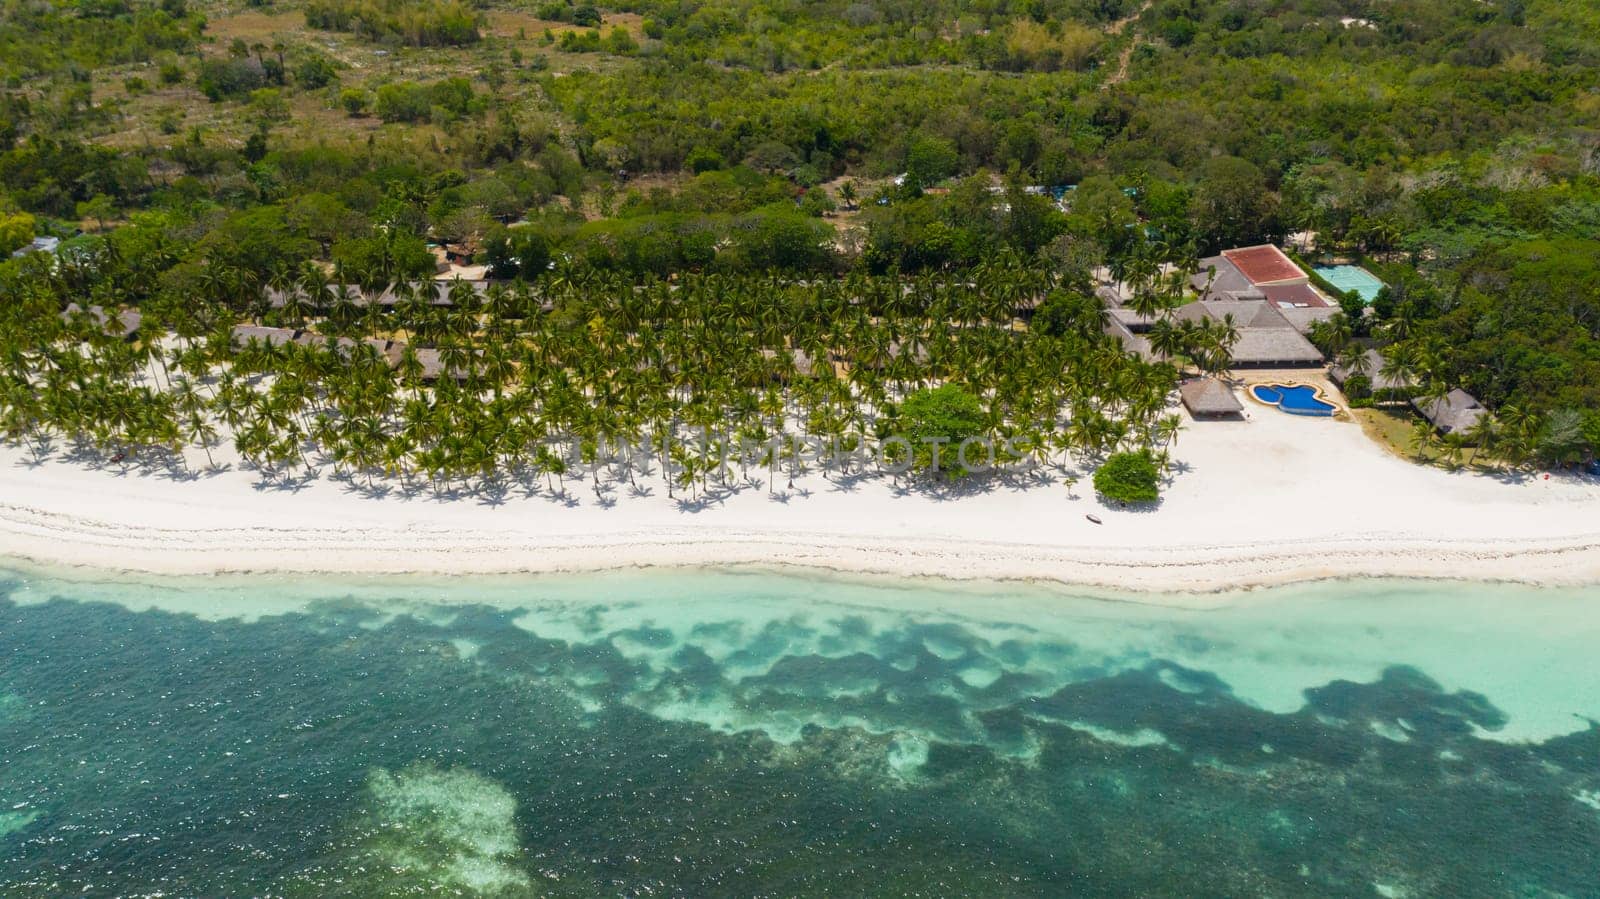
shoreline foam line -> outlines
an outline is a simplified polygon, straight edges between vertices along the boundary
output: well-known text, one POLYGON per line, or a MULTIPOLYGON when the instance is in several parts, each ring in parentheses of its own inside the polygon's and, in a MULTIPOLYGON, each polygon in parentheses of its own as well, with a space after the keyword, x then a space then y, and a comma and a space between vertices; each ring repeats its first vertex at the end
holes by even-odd
POLYGON ((484 532, 361 529, 141 529, 135 542, 123 538, 126 529, 107 523, 0 504, 0 564, 8 557, 46 567, 157 575, 313 575, 420 576, 567 574, 638 569, 789 568, 853 575, 1001 583, 1025 582, 1141 593, 1209 594, 1327 580, 1400 578, 1433 581, 1505 582, 1541 586, 1600 585, 1600 532, 1567 538, 1508 540, 1422 540, 1391 533, 1279 542, 1269 547, 1251 543, 1155 547, 1077 546, 814 532, 723 532, 710 528, 667 529, 518 540, 484 532))

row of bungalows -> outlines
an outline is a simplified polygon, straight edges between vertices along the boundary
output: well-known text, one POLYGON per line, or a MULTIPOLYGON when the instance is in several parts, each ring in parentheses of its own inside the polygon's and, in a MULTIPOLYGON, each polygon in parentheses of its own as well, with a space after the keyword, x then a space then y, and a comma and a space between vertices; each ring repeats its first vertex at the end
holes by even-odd
POLYGON ((823 366, 829 366, 836 375, 844 376, 854 365, 877 371, 884 371, 897 360, 908 357, 918 366, 926 365, 932 359, 927 346, 920 341, 891 340, 880 352, 873 353, 871 358, 831 349, 822 360, 803 349, 795 348, 783 351, 764 347, 759 352, 767 364, 774 380, 786 380, 791 377, 806 379, 816 377, 823 366), (784 351, 794 361, 792 369, 780 363, 784 351))
MULTIPOLYGON (((268 287, 263 292, 267 305, 273 309, 285 309, 295 298, 307 310, 324 313, 339 303, 341 290, 348 303, 359 308, 374 306, 391 309, 408 301, 409 291, 394 285, 375 291, 348 284, 329 284, 323 296, 312 296, 300 287, 285 289, 268 287)), ((413 287, 421 292, 424 299, 431 306, 448 308, 455 305, 454 292, 465 286, 476 294, 480 302, 487 296, 493 281, 483 280, 452 279, 447 281, 433 281, 417 282, 413 287)), ((548 312, 553 306, 546 300, 542 307, 548 312)))
MULTIPOLYGON (((309 295, 300 286, 287 289, 268 287, 262 291, 268 307, 280 310, 288 307, 292 299, 296 298, 307 311, 326 312, 336 304, 341 290, 350 304, 359 308, 374 306, 391 309, 406 302, 406 291, 393 284, 375 292, 350 284, 341 285, 331 284, 326 287, 326 295, 319 297, 309 295)), ((449 307, 454 306, 453 292, 462 284, 473 290, 481 302, 494 284, 510 284, 484 279, 453 279, 417 282, 430 306, 449 307)), ((1043 300, 1043 294, 1031 293, 1019 296, 1012 306, 1013 313, 1024 321, 1029 321, 1043 300)), ((551 312, 555 305, 546 298, 541 303, 541 310, 551 312)), ((854 306, 866 302, 865 297, 856 297, 850 301, 854 306)), ((908 295, 913 288, 908 285, 901 289, 908 295)), ((805 286, 812 282, 800 281, 796 285, 805 286)), ((976 285, 966 284, 970 289, 976 285)))
MULTIPOLYGON (((1431 398, 1414 396, 1418 385, 1414 378, 1393 372, 1378 349, 1368 349, 1363 353, 1364 364, 1362 373, 1368 380, 1371 392, 1392 398, 1409 399, 1411 406, 1420 414, 1441 434, 1470 434, 1489 411, 1476 397, 1459 388, 1453 389, 1442 397, 1431 398)), ((1342 389, 1357 373, 1354 367, 1343 361, 1330 367, 1330 379, 1342 389)))
MULTIPOLYGON (((232 330, 232 340, 235 346, 242 348, 254 345, 264 347, 282 347, 292 345, 306 347, 321 347, 331 345, 342 350, 349 350, 360 344, 370 346, 391 368, 400 369, 405 357, 407 343, 400 341, 371 338, 359 340, 344 337, 332 338, 308 330, 250 325, 237 325, 232 330)), ((418 363, 422 381, 434 382, 447 375, 439 349, 431 347, 415 347, 413 353, 418 363)), ((455 367, 447 373, 450 378, 457 381, 465 380, 467 373, 455 367)))

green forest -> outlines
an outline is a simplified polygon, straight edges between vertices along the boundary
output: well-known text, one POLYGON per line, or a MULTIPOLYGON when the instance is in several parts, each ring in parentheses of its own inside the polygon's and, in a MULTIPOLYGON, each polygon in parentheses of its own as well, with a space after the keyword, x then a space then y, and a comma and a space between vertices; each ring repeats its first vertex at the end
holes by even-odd
MULTIPOLYGON (((1229 334, 1193 333, 1160 363, 1129 358, 1102 330, 1090 272, 1103 266, 1169 307, 1179 300, 1154 273, 1230 248, 1308 235, 1310 256, 1359 260, 1388 285, 1367 311, 1357 302, 1312 337, 1334 359, 1379 346, 1435 393, 1462 387, 1495 412, 1483 456, 1512 465, 1590 463, 1600 447, 1600 5, 1582 0, 645 0, 612 4, 438 0, 75 0, 0 0, 0 429, 19 441, 55 434, 105 447, 207 445, 208 415, 225 417, 242 454, 271 469, 306 465, 302 443, 313 439, 353 472, 428 473, 435 482, 527 463, 529 434, 642 434, 697 417, 770 432, 797 414, 820 433, 866 440, 919 391, 954 382, 976 399, 986 433, 1026 431, 1041 458, 1060 452, 1163 454, 1173 429, 1161 410, 1184 369, 1225 370, 1229 334), (376 303, 435 273, 438 246, 500 283, 438 314, 423 301, 376 303), (324 353, 237 345, 229 329, 242 324, 304 329, 329 340, 324 353), (309 285, 309 296, 343 284, 368 300, 298 308, 268 301, 309 285), (65 311, 93 306, 144 315, 137 342, 118 342, 114 321, 65 311), (339 337, 412 347, 397 367, 331 342, 339 337), (416 348, 449 356, 450 376, 422 390, 416 348), (12 256, 39 238, 59 238, 52 250, 12 256), (462 446, 490 420, 500 435, 462 446)), ((700 462, 681 486, 697 490, 716 469, 700 462)))

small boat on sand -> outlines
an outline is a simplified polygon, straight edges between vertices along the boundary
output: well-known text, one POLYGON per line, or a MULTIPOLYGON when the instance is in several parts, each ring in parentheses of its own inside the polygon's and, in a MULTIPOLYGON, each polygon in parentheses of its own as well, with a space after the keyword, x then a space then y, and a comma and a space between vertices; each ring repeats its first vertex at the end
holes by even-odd
POLYGON ((1087 520, 1097 525, 1103 524, 1102 523, 1101 519, 1095 515, 1091 514, 1086 514, 1087 520))

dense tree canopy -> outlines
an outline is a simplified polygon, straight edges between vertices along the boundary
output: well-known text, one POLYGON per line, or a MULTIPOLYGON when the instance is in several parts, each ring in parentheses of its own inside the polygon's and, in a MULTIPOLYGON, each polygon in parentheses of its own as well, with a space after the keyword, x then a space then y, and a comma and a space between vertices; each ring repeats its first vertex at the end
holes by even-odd
MULTIPOLYGON (((1313 231, 1320 252, 1361 258, 1391 286, 1366 316, 1358 310, 1315 336, 1331 353, 1378 345, 1431 386, 1463 386, 1550 439, 1574 416, 1588 434, 1598 418, 1595 239, 1600 230, 1600 11, 1586 0, 987 0, 770 2, 456 3, 439 0, 287 0, 265 11, 239 0, 88 0, 51 4, 0 0, 0 220, 8 247, 34 234, 69 238, 61 303, 90 299, 131 306, 229 301, 313 263, 331 279, 364 284, 429 267, 427 242, 469 247, 495 276, 536 280, 554 266, 637 280, 771 273, 809 283, 863 273, 889 278, 924 272, 950 278, 999 258, 1049 276, 1062 291, 1040 323, 1059 335, 1079 329, 1091 268, 1131 277, 1225 247, 1313 231)), ((25 260, 0 262, 0 289, 16 291, 32 276, 25 260)))

